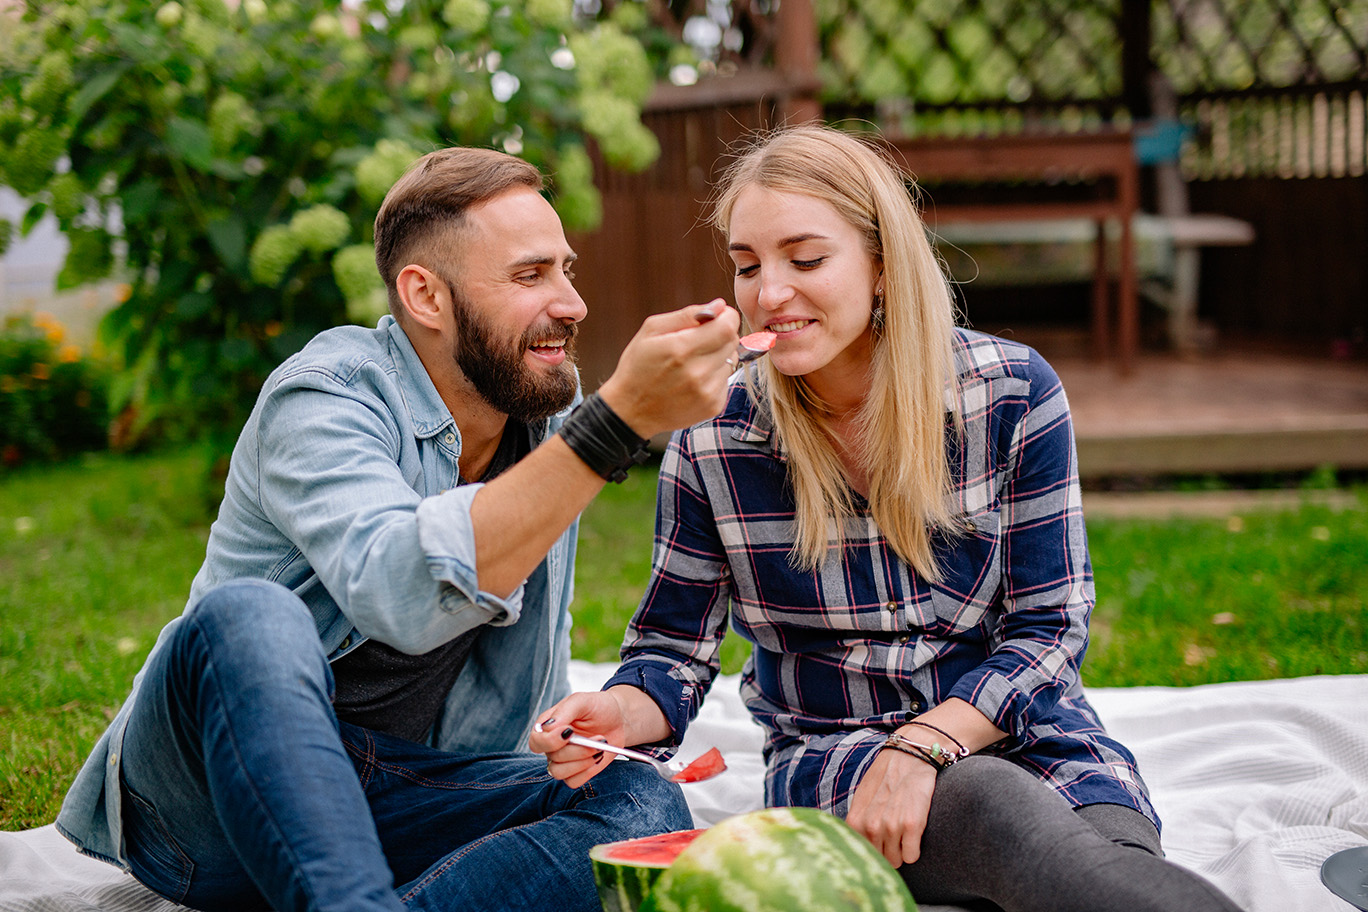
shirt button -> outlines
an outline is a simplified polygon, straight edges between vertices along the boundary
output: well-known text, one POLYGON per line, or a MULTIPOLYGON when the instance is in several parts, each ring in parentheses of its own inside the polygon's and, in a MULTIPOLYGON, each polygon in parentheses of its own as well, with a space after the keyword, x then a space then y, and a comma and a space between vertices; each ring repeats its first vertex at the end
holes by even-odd
POLYGON ((109 756, 109 765, 116 766, 118 762, 118 753, 111 753, 109 756))
POLYGON ((886 607, 889 612, 896 612, 898 608, 898 603, 895 601, 888 602, 886 607))
MULTIPOLYGON (((921 706, 920 702, 913 701, 910 705, 910 709, 915 712, 920 710, 921 706)), ((913 713, 909 712, 907 715, 909 719, 913 718, 913 713)))
POLYGON ((898 637, 898 642, 901 644, 906 644, 911 640, 910 636, 905 635, 898 637))
POLYGON ((444 442, 448 444, 454 444, 456 439, 453 432, 447 432, 443 438, 444 442))
POLYGON ((344 650, 348 648, 351 644, 351 639, 348 635, 339 645, 338 649, 344 650))

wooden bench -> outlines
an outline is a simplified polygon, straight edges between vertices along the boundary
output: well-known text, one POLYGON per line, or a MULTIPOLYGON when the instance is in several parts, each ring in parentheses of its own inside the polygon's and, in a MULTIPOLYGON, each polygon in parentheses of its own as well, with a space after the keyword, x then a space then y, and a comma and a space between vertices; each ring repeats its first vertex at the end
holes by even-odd
MULTIPOLYGON (((1096 225, 1086 218, 1041 221, 963 222, 940 226, 935 241, 953 281, 988 287, 1058 285, 1086 280, 1093 274, 1096 225)), ((1198 349, 1197 305, 1201 251, 1206 248, 1249 245, 1254 239, 1254 228, 1247 222, 1226 216, 1207 213, 1159 215, 1141 211, 1131 221, 1135 268, 1141 302, 1151 302, 1167 312, 1167 341, 1178 352, 1198 349)), ((1117 225, 1108 223, 1109 274, 1115 276, 1117 269, 1117 225)))
MULTIPOLYGON (((1079 242, 1080 225, 1091 225, 1092 258, 1085 273, 1092 281, 1091 324, 1092 349, 1098 358, 1114 354, 1122 374, 1132 371, 1138 351, 1141 289, 1167 310, 1169 342, 1179 350, 1195 349, 1200 253, 1206 247, 1249 245, 1255 240, 1251 224, 1225 215, 1190 212, 1185 184, 1178 169, 1178 154, 1186 134, 1177 124, 1172 106, 1160 104, 1158 127, 1143 124, 1138 131, 1111 129, 1080 133, 1031 132, 1014 135, 901 139, 892 142, 915 178, 929 187, 925 218, 934 236, 952 246, 983 244, 1040 249, 1079 242), (936 200, 937 184, 1000 184, 1004 191, 992 202, 946 202, 936 200), (1158 213, 1139 212, 1139 173, 1142 165, 1155 168, 1158 213), (1032 193, 1007 192, 1013 184, 1029 187, 1032 193), (1113 307, 1112 277, 1116 288, 1113 307)), ((1043 274, 1059 264, 1041 261, 1043 274)))
POLYGON ((930 184, 925 219, 934 235, 959 224, 989 222, 1015 223, 1088 219, 1095 225, 1092 277, 1091 333, 1093 350, 1098 357, 1114 354, 1122 374, 1133 370, 1139 343, 1139 300, 1132 224, 1139 207, 1139 172, 1130 131, 1111 129, 1080 133, 1034 132, 993 136, 911 138, 892 140, 892 144, 918 183, 930 184), (935 197, 937 183, 991 184, 1028 184, 1043 187, 1046 192, 994 202, 940 203, 935 197), (1117 225, 1115 337, 1113 341, 1107 223, 1117 225), (1050 187, 1088 185, 1092 193, 1063 195, 1050 192, 1050 187))

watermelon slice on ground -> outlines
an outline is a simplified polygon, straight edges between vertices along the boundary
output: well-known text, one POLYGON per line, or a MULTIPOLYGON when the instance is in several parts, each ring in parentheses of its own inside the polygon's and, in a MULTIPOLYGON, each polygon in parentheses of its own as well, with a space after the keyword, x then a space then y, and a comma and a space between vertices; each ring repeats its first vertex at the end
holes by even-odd
POLYGON ((591 849, 590 854, 596 886, 605 912, 635 912, 646 897, 662 873, 695 838, 703 833, 704 829, 692 829, 598 845, 591 849))

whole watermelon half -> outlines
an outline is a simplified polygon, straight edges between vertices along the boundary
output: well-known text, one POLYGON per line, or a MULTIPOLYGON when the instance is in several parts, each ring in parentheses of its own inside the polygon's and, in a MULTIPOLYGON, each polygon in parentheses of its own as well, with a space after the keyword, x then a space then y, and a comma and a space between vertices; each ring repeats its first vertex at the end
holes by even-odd
POLYGON ((664 871, 689 844, 705 830, 693 829, 598 845, 589 850, 595 882, 604 912, 636 912, 664 871))
POLYGON ((639 912, 837 912, 916 912, 917 906, 899 874, 870 842, 833 814, 810 808, 772 808, 726 818, 692 841, 658 879, 639 912))

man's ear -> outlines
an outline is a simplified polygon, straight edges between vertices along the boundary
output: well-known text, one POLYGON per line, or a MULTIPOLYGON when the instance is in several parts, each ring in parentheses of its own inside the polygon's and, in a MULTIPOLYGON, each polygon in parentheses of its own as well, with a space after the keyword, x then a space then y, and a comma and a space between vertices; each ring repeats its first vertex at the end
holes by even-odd
POLYGON ((445 280, 426 268, 415 264, 409 264, 402 269, 396 278, 396 286, 401 306, 410 319, 424 327, 438 331, 443 328, 442 312, 451 306, 450 290, 445 280))

